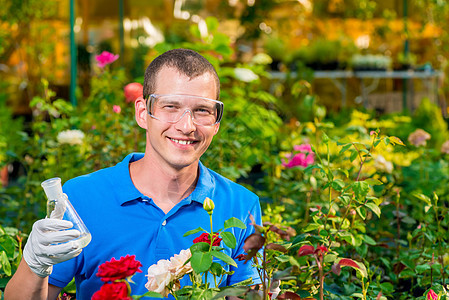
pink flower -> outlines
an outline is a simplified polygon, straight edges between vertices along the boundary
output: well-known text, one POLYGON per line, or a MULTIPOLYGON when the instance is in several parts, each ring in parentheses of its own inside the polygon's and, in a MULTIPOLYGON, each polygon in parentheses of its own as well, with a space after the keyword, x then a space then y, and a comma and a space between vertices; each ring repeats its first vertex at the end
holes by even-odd
POLYGON ((427 300, 438 300, 439 298, 437 294, 431 289, 430 289, 427 294, 426 299, 427 300))
POLYGON ((113 111, 118 114, 121 112, 121 107, 118 105, 113 105, 113 111))
POLYGON ((100 55, 96 55, 95 58, 97 61, 97 66, 101 68, 103 68, 107 65, 112 63, 119 58, 119 54, 115 55, 114 54, 107 51, 103 51, 100 55))
POLYGON ((135 82, 127 84, 124 88, 124 94, 127 103, 132 102, 133 102, 139 97, 143 97, 143 88, 142 84, 135 82))
POLYGON ((294 145, 293 150, 294 148, 294 152, 295 151, 303 152, 312 153, 311 145, 309 144, 303 144, 299 145, 294 145))
POLYGON ((295 152, 300 152, 295 154, 292 159, 292 154, 287 154, 285 158, 290 159, 287 163, 284 158, 283 161, 282 165, 288 168, 292 168, 298 166, 306 167, 314 163, 314 153, 312 152, 311 145, 309 144, 304 144, 300 145, 296 145, 293 147, 295 152))
POLYGON ((426 141, 430 139, 431 137, 431 135, 425 131, 421 129, 418 129, 409 135, 408 140, 409 142, 415 146, 415 147, 424 146, 426 145, 426 141))

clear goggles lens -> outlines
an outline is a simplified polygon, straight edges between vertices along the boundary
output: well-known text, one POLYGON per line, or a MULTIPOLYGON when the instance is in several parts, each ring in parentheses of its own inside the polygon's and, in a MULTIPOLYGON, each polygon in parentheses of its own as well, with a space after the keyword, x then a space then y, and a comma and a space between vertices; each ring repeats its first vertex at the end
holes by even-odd
POLYGON ((147 110, 150 116, 161 121, 171 123, 175 123, 181 120, 187 112, 189 112, 193 122, 197 125, 208 126, 214 125, 220 122, 222 117, 224 105, 220 101, 202 97, 189 95, 162 95, 152 94, 147 97, 147 110))

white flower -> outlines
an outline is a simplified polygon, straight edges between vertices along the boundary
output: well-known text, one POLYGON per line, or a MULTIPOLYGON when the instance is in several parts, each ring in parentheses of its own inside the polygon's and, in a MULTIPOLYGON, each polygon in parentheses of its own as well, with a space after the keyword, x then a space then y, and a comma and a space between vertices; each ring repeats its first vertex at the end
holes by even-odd
POLYGON ((257 74, 255 74, 252 70, 245 68, 235 68, 234 70, 234 74, 237 79, 244 82, 251 82, 258 79, 259 78, 257 74))
POLYGON ((159 260, 156 264, 149 267, 148 271, 148 275, 146 275, 148 282, 144 285, 149 291, 153 291, 159 293, 164 297, 167 297, 170 292, 168 286, 171 281, 173 276, 169 269, 170 265, 170 260, 159 260))
POLYGON ((181 250, 180 254, 175 254, 174 256, 170 258, 170 265, 169 269, 175 278, 180 278, 186 274, 190 273, 193 270, 191 266, 190 262, 186 264, 185 263, 191 256, 190 248, 186 250, 181 250))
POLYGON ((59 144, 69 144, 71 145, 82 144, 84 137, 85 136, 83 132, 79 130, 64 130, 66 131, 59 132, 57 136, 57 140, 59 144))
POLYGON ((380 171, 383 171, 387 173, 392 173, 393 169, 393 165, 392 162, 386 160, 382 155, 378 155, 375 160, 374 163, 375 168, 380 171))
POLYGON ((254 56, 253 57, 251 61, 256 64, 260 64, 264 65, 272 63, 272 59, 268 54, 264 53, 259 53, 254 56))

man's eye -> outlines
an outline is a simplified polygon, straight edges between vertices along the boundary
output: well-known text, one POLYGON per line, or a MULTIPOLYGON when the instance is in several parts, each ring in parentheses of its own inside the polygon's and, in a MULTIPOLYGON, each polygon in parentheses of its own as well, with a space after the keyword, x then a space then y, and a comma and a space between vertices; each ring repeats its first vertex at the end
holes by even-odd
POLYGON ((197 113, 204 114, 212 114, 212 111, 210 109, 204 108, 198 108, 194 111, 197 113))
POLYGON ((173 105, 166 105, 162 106, 163 109, 170 110, 174 110, 178 108, 177 106, 173 105))

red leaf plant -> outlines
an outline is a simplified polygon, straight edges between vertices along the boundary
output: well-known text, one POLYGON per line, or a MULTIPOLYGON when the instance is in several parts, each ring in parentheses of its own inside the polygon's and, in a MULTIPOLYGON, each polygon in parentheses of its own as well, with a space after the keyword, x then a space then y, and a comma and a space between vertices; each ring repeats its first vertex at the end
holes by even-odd
POLYGON ((319 273, 320 286, 319 288, 320 294, 320 299, 324 299, 324 280, 325 276, 332 272, 336 274, 336 275, 340 275, 341 267, 348 266, 357 269, 361 270, 361 268, 355 261, 351 259, 345 258, 340 259, 337 263, 332 266, 330 271, 324 273, 324 256, 330 250, 326 246, 320 245, 315 248, 314 246, 310 245, 302 245, 298 251, 298 256, 314 255, 313 256, 315 259, 318 269, 319 273))
MULTIPOLYGON (((210 234, 208 233, 202 233, 201 235, 193 240, 193 244, 194 243, 204 242, 210 245, 211 243, 210 238, 210 234)), ((219 237, 218 233, 214 233, 213 236, 213 241, 212 246, 219 246, 222 239, 220 238, 219 237)))

